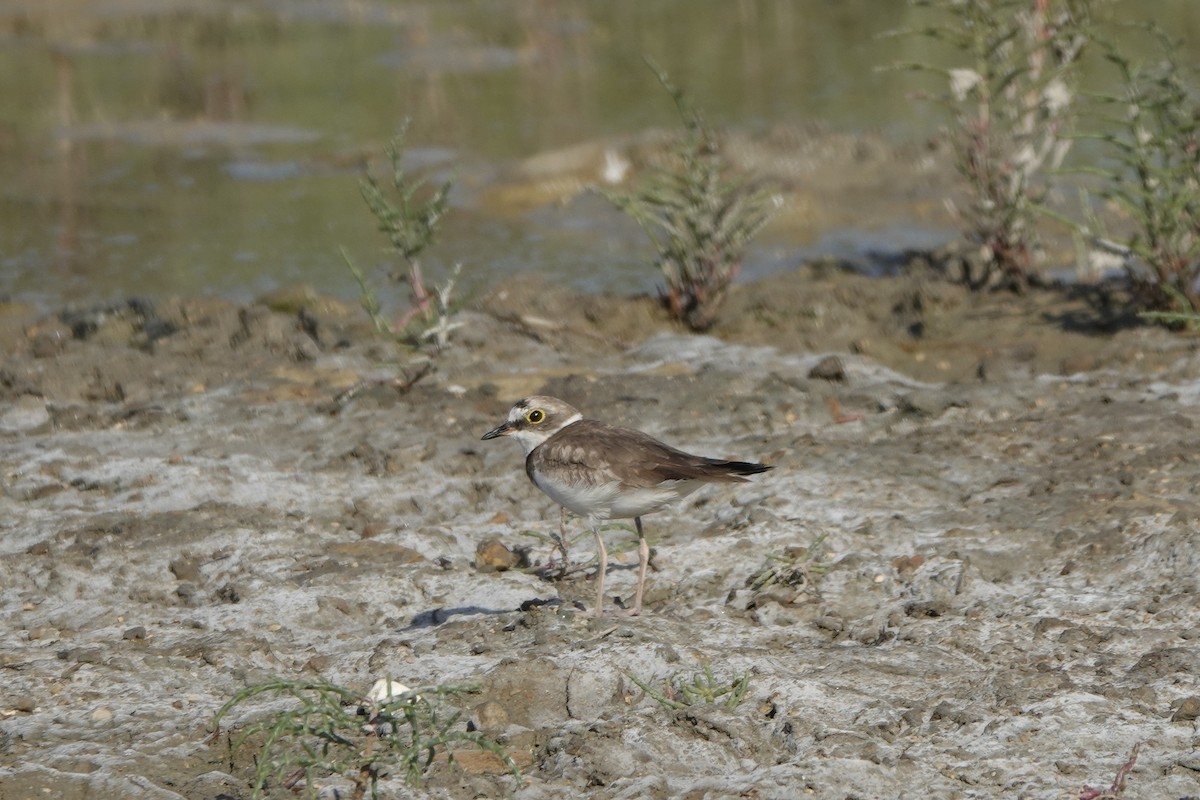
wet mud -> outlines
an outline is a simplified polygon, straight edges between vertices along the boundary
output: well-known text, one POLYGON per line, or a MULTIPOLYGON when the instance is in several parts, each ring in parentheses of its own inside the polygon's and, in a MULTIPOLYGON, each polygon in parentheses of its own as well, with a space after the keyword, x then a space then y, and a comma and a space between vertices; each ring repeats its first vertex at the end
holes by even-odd
MULTIPOLYGON (((652 299, 574 294, 522 275, 472 302, 450 347, 425 375, 413 354, 373 338, 356 308, 307 295, 242 306, 204 297, 51 315, 12 303, 0 310, 0 468, 0 797, 248 798, 254 753, 229 749, 249 709, 212 739, 211 715, 241 688, 272 678, 319 677, 365 690, 385 675, 409 685, 479 684, 461 703, 465 718, 503 744, 525 771, 520 785, 485 759, 433 765, 421 797, 609 798, 1080 797, 1086 786, 1106 789, 1140 743, 1126 786, 1127 797, 1200 797, 1200 572, 1197 444, 1200 362, 1195 338, 1117 321, 1099 323, 1083 292, 975 293, 928 275, 868 279, 828 265, 810 265, 734 289, 717 326, 705 337, 678 330, 652 299), (560 512, 527 481, 517 447, 479 440, 518 396, 556 394, 595 417, 636 427, 692 452, 769 462, 777 469, 746 484, 713 486, 644 521, 654 550, 644 617, 589 620, 577 612, 591 602, 590 536, 579 520, 569 520, 570 562, 553 548, 560 512), (669 707, 651 695, 709 671, 719 684, 749 677, 741 702, 669 707)), ((610 592, 628 597, 636 574, 632 535, 611 529, 610 592)), ((348 781, 329 777, 324 796, 347 796, 348 781)), ((391 796, 406 795, 398 776, 383 782, 391 796)))

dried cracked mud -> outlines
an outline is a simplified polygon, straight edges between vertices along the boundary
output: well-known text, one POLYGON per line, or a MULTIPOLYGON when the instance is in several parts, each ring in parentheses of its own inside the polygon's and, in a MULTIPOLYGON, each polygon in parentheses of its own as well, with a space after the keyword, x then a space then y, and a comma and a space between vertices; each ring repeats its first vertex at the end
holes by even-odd
MULTIPOLYGON (((229 745, 257 710, 239 709, 214 739, 211 715, 243 687, 274 678, 320 677, 364 690, 385 675, 410 685, 479 684, 459 705, 524 767, 520 784, 484 760, 434 765, 420 790, 386 778, 384 796, 685 798, 1079 798, 1109 787, 1138 744, 1122 797, 1200 797, 1200 507, 1197 502, 1200 357, 1197 339, 1116 321, 1101 329, 1082 293, 970 294, 947 282, 911 277, 872 279, 810 265, 736 289, 709 337, 673 329, 652 300, 574 294, 521 277, 476 302, 434 371, 405 387, 404 353, 372 339, 355 310, 321 298, 291 297, 242 307, 200 298, 49 316, 14 304, 2 308, 0 387, 0 798, 249 798, 253 753, 229 745), (559 395, 596 417, 637 427, 690 451, 771 462, 777 469, 744 485, 711 487, 645 522, 654 550, 646 614, 638 619, 583 619, 578 603, 590 601, 590 538, 577 519, 569 522, 576 565, 564 578, 491 566, 497 540, 526 563, 547 563, 559 511, 526 480, 517 447, 478 440, 517 397, 537 392, 559 395), (667 709, 632 680, 659 690, 709 669, 719 682, 750 676, 742 702, 667 709)), ((629 595, 637 556, 626 548, 610 571, 611 592, 629 595)), ((348 796, 349 782, 329 776, 322 797, 348 796)), ((614 550, 632 537, 610 530, 614 550)))

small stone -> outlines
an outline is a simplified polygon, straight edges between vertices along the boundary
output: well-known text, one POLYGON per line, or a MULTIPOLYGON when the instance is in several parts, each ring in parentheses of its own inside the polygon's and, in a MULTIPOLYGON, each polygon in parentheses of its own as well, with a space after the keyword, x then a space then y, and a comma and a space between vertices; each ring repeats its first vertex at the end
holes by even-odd
POLYGON ((847 378, 844 364, 840 358, 832 354, 821 359, 808 373, 809 379, 820 379, 829 381, 844 382, 847 378))
POLYGON ((387 526, 379 522, 367 522, 362 528, 359 536, 363 539, 369 539, 374 538, 388 531, 387 526))
POLYGON ((102 706, 94 710, 91 715, 91 719, 96 722, 107 722, 112 720, 114 716, 114 712, 110 708, 102 706))
POLYGON ((121 639, 139 641, 146 639, 146 629, 142 626, 134 626, 124 631, 121 639))
POLYGON ((503 571, 511 569, 520 563, 520 557, 506 546, 497 538, 491 538, 477 545, 476 554, 476 568, 481 571, 503 571))
POLYGON ((62 491, 67 487, 58 483, 47 483, 34 488, 29 494, 27 499, 34 500, 40 500, 58 493, 62 491))
POLYGON ((509 724, 510 720, 506 709, 499 703, 493 700, 488 700, 477 705, 473 710, 471 718, 471 724, 474 729, 486 733, 493 733, 502 732, 509 724))
POLYGON ((1171 718, 1171 722, 1186 722, 1193 721, 1200 718, 1200 696, 1193 695, 1182 700, 1179 705, 1175 710, 1171 718))
POLYGON ((915 554, 910 556, 900 556, 893 559, 891 563, 898 573, 902 575, 910 574, 925 563, 925 557, 919 554, 915 554))
POLYGON ((13 701, 12 706, 16 711, 24 713, 31 713, 37 708, 37 702, 33 697, 27 696, 22 696, 17 698, 13 701))
POLYGON ((7 433, 17 433, 30 431, 49 423, 51 418, 44 399, 31 395, 23 395, 0 415, 0 431, 7 433))
POLYGON ((354 615, 354 607, 349 601, 341 597, 329 595, 317 596, 317 606, 319 611, 335 611, 348 616, 354 615))
POLYGON ((325 672, 329 667, 332 662, 330 657, 326 655, 314 655, 303 665, 302 669, 320 674, 325 672))
POLYGON ((202 577, 200 573, 200 559, 193 557, 184 556, 169 561, 169 569, 179 581, 202 582, 202 577))
POLYGON ((28 638, 32 641, 57 638, 60 635, 58 629, 50 626, 35 626, 28 631, 28 638))
POLYGON ((103 661, 101 650, 97 648, 73 647, 58 652, 57 657, 61 660, 71 662, 97 664, 103 661))
POLYGON ((753 613, 754 618, 758 624, 768 627, 775 626, 789 626, 807 622, 811 614, 803 608, 790 603, 782 602, 773 597, 764 597, 757 600, 753 613))
POLYGON ((949 604, 942 600, 922 600, 920 601, 913 601, 905 604, 904 609, 906 616, 914 618, 935 618, 945 616, 949 610, 949 604))
POLYGON ((34 358, 52 358, 62 353, 71 337, 70 329, 61 323, 54 327, 40 328, 30 337, 30 351, 34 358))
POLYGON ((918 389, 897 398, 897 407, 903 413, 926 417, 937 417, 949 408, 958 404, 955 400, 943 392, 932 390, 924 390, 918 389))
POLYGON ((932 710, 930 720, 951 719, 956 715, 955 706, 947 701, 942 701, 932 710))
POLYGON ((1080 373, 1090 372, 1096 369, 1097 365, 1097 360, 1094 355, 1086 354, 1066 356, 1061 363, 1060 374, 1069 376, 1080 373))
POLYGON ((614 699, 618 696, 621 679, 611 672, 572 670, 567 676, 567 713, 572 719, 588 721, 599 719, 613 704, 614 699))

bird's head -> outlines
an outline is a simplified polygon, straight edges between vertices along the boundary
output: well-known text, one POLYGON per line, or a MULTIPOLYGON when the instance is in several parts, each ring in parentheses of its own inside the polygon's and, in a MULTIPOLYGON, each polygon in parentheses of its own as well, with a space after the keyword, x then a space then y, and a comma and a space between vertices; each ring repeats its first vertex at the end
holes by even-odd
POLYGON ((564 401, 548 396, 533 396, 518 401, 510 410, 506 421, 483 435, 482 439, 486 440, 504 436, 512 437, 519 443, 526 455, 547 439, 563 428, 580 420, 582 416, 579 411, 564 401))

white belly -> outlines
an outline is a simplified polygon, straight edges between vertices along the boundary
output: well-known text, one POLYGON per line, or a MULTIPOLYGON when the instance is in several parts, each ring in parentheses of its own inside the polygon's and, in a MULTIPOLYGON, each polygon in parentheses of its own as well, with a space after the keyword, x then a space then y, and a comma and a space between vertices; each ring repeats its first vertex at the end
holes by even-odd
POLYGON ((638 488, 621 490, 617 482, 593 486, 558 483, 547 479, 545 475, 535 472, 534 481, 537 486, 557 503, 580 516, 600 520, 639 517, 659 510, 674 501, 689 494, 702 484, 697 481, 668 481, 651 488, 638 488))

